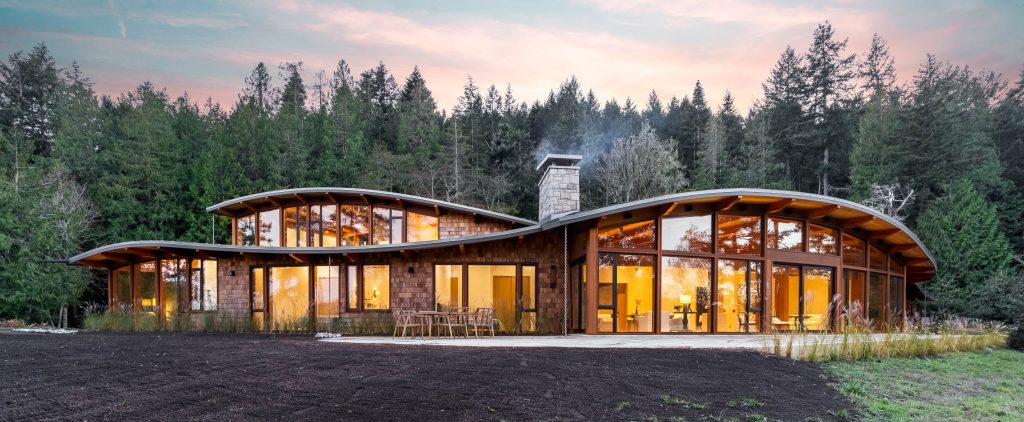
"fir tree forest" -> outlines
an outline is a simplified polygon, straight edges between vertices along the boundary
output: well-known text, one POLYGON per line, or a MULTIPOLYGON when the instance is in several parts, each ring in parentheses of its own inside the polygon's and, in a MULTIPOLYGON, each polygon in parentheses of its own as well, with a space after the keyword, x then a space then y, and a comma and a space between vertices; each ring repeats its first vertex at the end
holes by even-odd
POLYGON ((710 104, 699 79, 689 92, 651 92, 647 98, 606 98, 570 74, 542 100, 528 102, 516 97, 515 86, 485 83, 468 78, 453 110, 439 110, 429 83, 416 68, 409 75, 394 75, 384 61, 369 69, 352 69, 342 58, 333 69, 308 69, 301 63, 254 63, 234 104, 223 104, 168 92, 143 80, 135 89, 115 97, 97 94, 71 57, 54 57, 42 43, 11 54, 0 65, 0 317, 49 322, 66 306, 76 315, 87 304, 106 301, 105 274, 62 264, 67 257, 99 245, 126 240, 153 239, 228 243, 228 219, 206 215, 204 207, 230 198, 281 188, 328 186, 369 188, 429 197, 536 219, 538 160, 549 152, 582 154, 582 208, 593 208, 667 193, 730 187, 785 189, 829 195, 864 203, 900 220, 917 232, 938 261, 937 279, 923 286, 933 310, 1002 321, 1016 320, 1024 306, 1024 279, 1020 269, 1024 252, 1024 75, 999 75, 925 54, 899 59, 919 62, 915 75, 897 75, 885 39, 874 35, 869 51, 851 51, 826 22, 807 36, 807 44, 785 48, 772 68, 749 71, 763 73, 763 95, 749 110, 738 110, 728 94, 720 104, 710 104), (621 171, 625 159, 648 163, 644 175, 621 171))

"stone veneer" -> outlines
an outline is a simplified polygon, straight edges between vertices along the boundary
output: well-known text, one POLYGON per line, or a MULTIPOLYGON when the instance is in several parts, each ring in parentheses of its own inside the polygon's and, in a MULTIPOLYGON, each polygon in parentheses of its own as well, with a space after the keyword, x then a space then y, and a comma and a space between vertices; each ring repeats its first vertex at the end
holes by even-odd
POLYGON ((539 183, 539 211, 538 218, 541 222, 546 221, 553 217, 572 212, 579 211, 579 167, 558 165, 551 164, 547 167, 539 183))

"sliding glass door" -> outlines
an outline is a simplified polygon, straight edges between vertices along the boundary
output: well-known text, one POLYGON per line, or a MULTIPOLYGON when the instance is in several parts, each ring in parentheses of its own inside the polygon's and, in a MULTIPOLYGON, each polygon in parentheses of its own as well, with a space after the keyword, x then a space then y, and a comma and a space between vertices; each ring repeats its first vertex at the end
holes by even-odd
POLYGON ((796 330, 823 331, 831 327, 830 303, 833 290, 834 268, 776 263, 772 270, 772 327, 779 331, 796 330))

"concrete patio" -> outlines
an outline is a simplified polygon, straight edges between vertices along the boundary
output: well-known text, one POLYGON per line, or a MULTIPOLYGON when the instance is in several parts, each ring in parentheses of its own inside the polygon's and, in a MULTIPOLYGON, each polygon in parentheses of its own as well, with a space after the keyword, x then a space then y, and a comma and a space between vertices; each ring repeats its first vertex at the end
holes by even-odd
MULTIPOLYGON (((320 338, 323 342, 354 344, 380 344, 422 346, 502 347, 551 347, 574 348, 669 348, 762 350, 773 341, 770 335, 571 335, 567 336, 507 336, 468 338, 429 337, 425 338, 397 338, 381 336, 334 336, 320 338)), ((809 334, 793 336, 794 347, 817 342, 821 344, 842 341, 841 336, 821 334, 809 334)), ((791 338, 787 335, 781 338, 783 344, 788 344, 791 338)), ((872 336, 884 336, 883 333, 872 336)))

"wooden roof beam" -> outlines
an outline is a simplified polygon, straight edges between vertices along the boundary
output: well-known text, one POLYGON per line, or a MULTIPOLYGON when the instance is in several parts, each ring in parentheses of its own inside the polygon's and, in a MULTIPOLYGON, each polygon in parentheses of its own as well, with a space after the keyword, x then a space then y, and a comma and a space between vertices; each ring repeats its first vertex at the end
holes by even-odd
POLYGON ((660 214, 664 216, 671 214, 678 206, 680 202, 673 202, 664 206, 663 210, 661 210, 660 214))
POLYGON ((842 207, 838 205, 828 205, 826 206, 817 208, 809 211, 807 215, 807 219, 816 219, 825 217, 830 215, 842 207))
POLYGON ((154 259, 157 257, 156 251, 152 251, 139 248, 127 248, 124 250, 131 254, 137 255, 145 258, 154 259))
POLYGON ((294 254, 289 254, 290 257, 301 263, 310 263, 310 259, 307 255, 297 254, 292 253, 294 254))
POLYGON ((124 254, 113 252, 104 252, 96 255, 103 259, 107 259, 113 261, 121 262, 126 263, 130 263, 134 260, 132 256, 124 254))
POLYGON ((766 213, 771 214, 777 213, 781 212, 793 204, 796 200, 792 198, 786 198, 774 202, 767 205, 766 209, 766 213))
POLYGON ((885 248, 891 253, 897 253, 907 251, 915 248, 918 246, 915 244, 890 244, 885 248))
POLYGON ((857 217, 844 220, 841 223, 841 227, 844 229, 852 229, 863 225, 874 220, 876 217, 868 215, 868 216, 857 217))
POLYGON ((279 208, 283 206, 282 205, 281 201, 277 200, 276 198, 270 197, 269 196, 265 198, 275 206, 279 208))
POLYGON ((334 193, 330 192, 326 192, 326 195, 328 199, 335 203, 341 204, 341 201, 334 193))
POLYGON ((305 205, 309 205, 309 201, 304 197, 301 195, 297 193, 292 195, 303 204, 305 205))
POLYGON ((905 265, 909 267, 913 266, 917 266, 923 264, 931 264, 930 260, 926 258, 909 258, 911 259, 906 259, 905 265))
POLYGON ((435 215, 439 217, 441 215, 441 211, 438 205, 434 204, 436 205, 433 205, 433 208, 435 212, 435 215))
POLYGON ((364 194, 359 194, 359 196, 367 205, 371 205, 371 203, 368 197, 364 194))
POLYGON ((726 211, 730 209, 740 202, 743 196, 731 196, 723 199, 715 203, 714 208, 716 212, 721 212, 726 211))
POLYGON ((898 233, 902 230, 894 228, 892 229, 886 229, 873 231, 869 232, 868 236, 869 240, 876 240, 883 239, 898 233))

